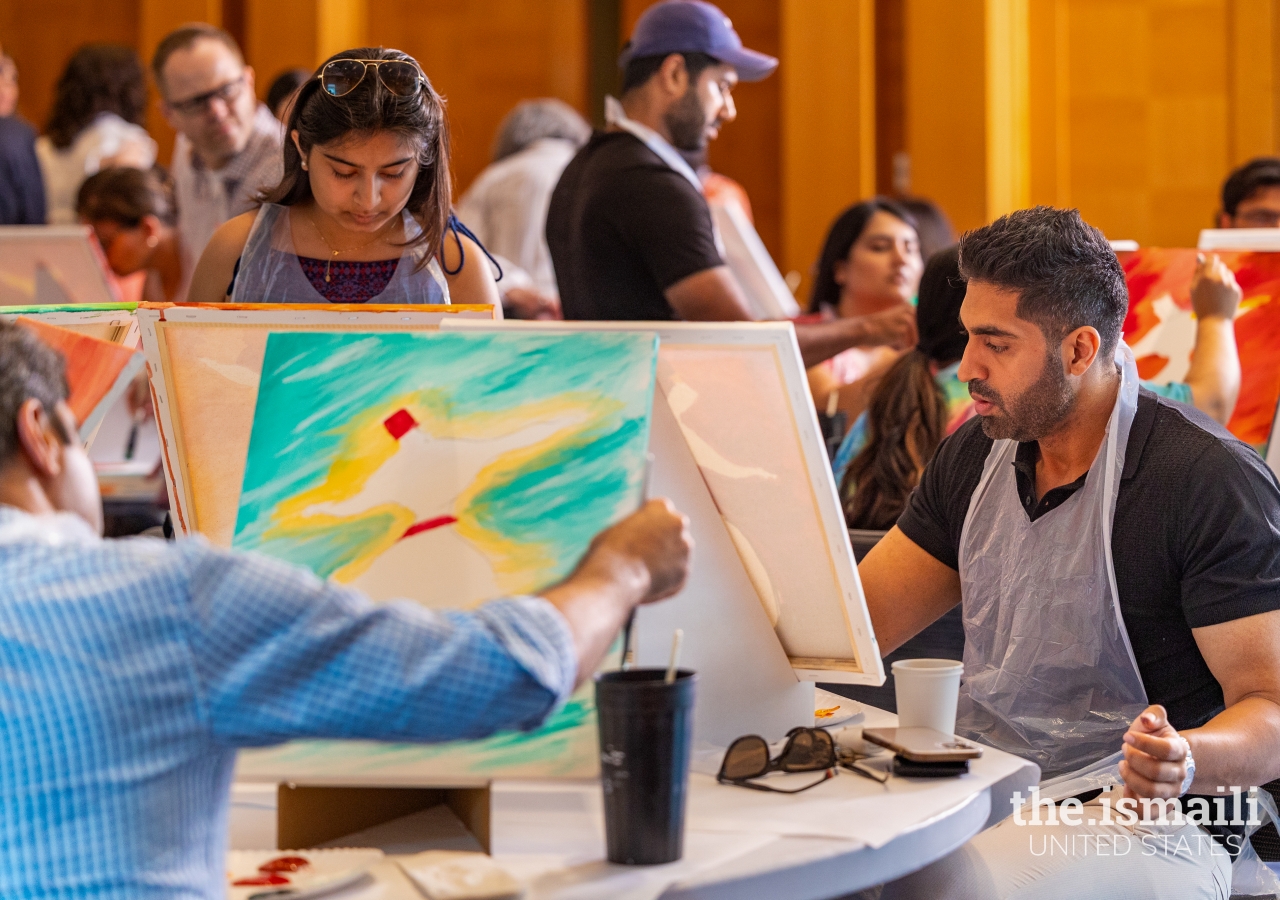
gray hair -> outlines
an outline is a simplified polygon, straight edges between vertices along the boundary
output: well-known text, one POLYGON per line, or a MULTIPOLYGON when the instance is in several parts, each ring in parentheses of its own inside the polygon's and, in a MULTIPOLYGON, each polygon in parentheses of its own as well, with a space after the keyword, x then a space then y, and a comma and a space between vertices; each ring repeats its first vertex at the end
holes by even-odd
POLYGON ((561 100, 550 98, 522 101, 505 116, 500 125, 491 152, 493 162, 497 162, 522 150, 536 140, 547 138, 556 138, 569 141, 576 147, 584 145, 591 136, 591 127, 579 113, 561 100))
POLYGON ((64 444, 70 443, 70 436, 65 433, 55 411, 58 402, 67 400, 69 394, 65 374, 65 363, 61 354, 45 345, 31 330, 9 322, 0 321, 0 358, 5 362, 0 367, 0 465, 7 463, 19 450, 20 444, 17 429, 18 411, 29 398, 38 400, 52 421, 53 428, 64 444))

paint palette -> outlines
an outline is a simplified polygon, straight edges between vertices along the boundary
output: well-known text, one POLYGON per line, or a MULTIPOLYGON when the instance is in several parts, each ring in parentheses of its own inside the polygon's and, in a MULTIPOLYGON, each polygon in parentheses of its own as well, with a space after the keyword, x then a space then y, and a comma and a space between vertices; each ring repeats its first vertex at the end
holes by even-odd
POLYGON ((849 724, 862 721, 865 714, 860 703, 820 688, 815 688, 815 727, 827 727, 839 724, 849 724))
POLYGON ((279 891, 278 896, 296 900, 324 895, 355 884, 365 877, 371 867, 383 858, 382 850, 358 848, 297 851, 269 850, 228 852, 226 865, 228 900, 249 900, 259 895, 271 895, 279 891))

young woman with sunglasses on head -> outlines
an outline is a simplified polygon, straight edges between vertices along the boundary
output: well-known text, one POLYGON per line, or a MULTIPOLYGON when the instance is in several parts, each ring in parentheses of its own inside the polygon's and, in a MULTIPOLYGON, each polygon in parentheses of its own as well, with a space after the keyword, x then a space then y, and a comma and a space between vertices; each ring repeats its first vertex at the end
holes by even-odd
POLYGON ((498 295, 487 255, 452 216, 447 124, 442 102, 413 58, 395 50, 364 48, 336 54, 299 90, 288 121, 282 182, 264 196, 262 208, 227 221, 215 234, 197 265, 189 298, 192 302, 281 303, 429 303, 498 304, 498 295))

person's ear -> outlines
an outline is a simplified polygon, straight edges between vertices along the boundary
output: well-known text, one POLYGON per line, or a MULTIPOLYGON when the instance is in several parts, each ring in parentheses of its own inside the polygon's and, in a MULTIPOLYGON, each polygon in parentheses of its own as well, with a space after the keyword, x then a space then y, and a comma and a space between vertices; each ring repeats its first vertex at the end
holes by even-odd
POLYGON ((1217 218, 1217 228, 1222 229, 1226 229, 1234 227, 1233 219, 1224 211, 1219 211, 1217 218))
POLYGON ((665 58, 659 69, 659 80, 666 93, 675 97, 683 97, 689 86, 689 74, 683 56, 678 53, 672 53, 665 58))
POLYGON ((246 86, 250 91, 254 93, 256 99, 255 82, 255 73, 253 67, 245 64, 243 71, 246 86))
POLYGON ((299 131, 295 129, 290 132, 290 137, 296 148, 301 160, 301 166, 304 171, 309 171, 309 165, 307 155, 303 150, 300 143, 299 131))
POLYGON ((153 214, 147 214, 141 219, 139 224, 146 246, 153 249, 157 246, 161 238, 162 226, 158 217, 153 214))
POLYGON ((39 400, 28 398, 19 408, 16 420, 18 440, 33 469, 42 477, 55 478, 61 473, 63 466, 63 441, 58 427, 51 417, 55 414, 45 409, 39 400))
POLYGON ((1064 341, 1065 349, 1064 356, 1067 367, 1067 374, 1078 377, 1084 374, 1097 358, 1101 342, 1100 333, 1091 326, 1083 326, 1070 333, 1064 341))

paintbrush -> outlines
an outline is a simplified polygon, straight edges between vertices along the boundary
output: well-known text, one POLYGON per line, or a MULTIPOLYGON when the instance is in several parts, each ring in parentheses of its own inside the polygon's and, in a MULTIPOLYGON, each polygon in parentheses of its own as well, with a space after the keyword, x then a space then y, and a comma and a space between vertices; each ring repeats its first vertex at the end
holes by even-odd
MULTIPOLYGON (((631 664, 629 653, 631 646, 633 629, 635 617, 635 607, 629 613, 623 629, 623 635, 621 668, 624 672, 629 669, 631 664)), ((651 475, 655 458, 652 453, 647 453, 639 507, 643 507, 649 498, 651 475)))

